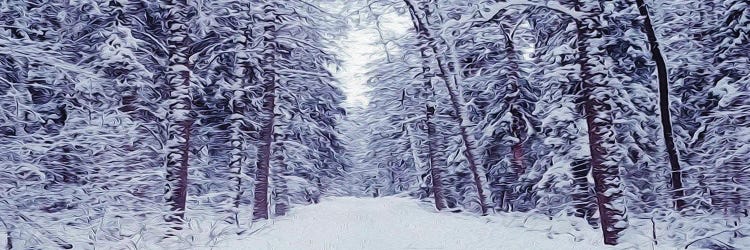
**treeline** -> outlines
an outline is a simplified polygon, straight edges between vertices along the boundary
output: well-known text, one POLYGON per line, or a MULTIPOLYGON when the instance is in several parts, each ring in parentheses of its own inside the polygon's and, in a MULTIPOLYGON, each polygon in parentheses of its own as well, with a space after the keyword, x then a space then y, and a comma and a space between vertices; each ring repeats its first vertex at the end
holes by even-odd
POLYGON ((331 52, 332 40, 347 26, 338 15, 325 11, 325 1, 246 1, 234 0, 200 1, 169 0, 161 1, 10 1, 0 1, 0 221, 7 235, 7 248, 72 248, 109 247, 118 249, 143 246, 148 239, 178 236, 193 218, 222 220, 246 229, 247 222, 285 214, 293 204, 317 203, 321 194, 338 192, 344 170, 348 167, 338 126, 345 113, 341 106, 344 97, 330 72, 339 63, 331 52))
POLYGON ((750 8, 746 1, 732 0, 691 1, 595 0, 524 1, 392 0, 388 1, 369 1, 359 14, 378 24, 384 56, 370 71, 371 101, 363 115, 368 123, 361 129, 370 135, 363 162, 378 169, 361 175, 364 193, 375 195, 406 193, 432 201, 438 210, 468 210, 480 213, 520 211, 544 214, 553 217, 568 215, 579 217, 602 230, 605 244, 618 244, 625 229, 639 220, 655 219, 672 223, 670 235, 688 241, 679 232, 690 231, 700 236, 711 230, 725 231, 735 239, 746 234, 737 219, 748 216, 750 143, 750 8), (392 35, 379 24, 388 12, 409 16, 412 24, 407 35, 392 35), (693 222, 685 226, 674 221, 676 217, 693 222))

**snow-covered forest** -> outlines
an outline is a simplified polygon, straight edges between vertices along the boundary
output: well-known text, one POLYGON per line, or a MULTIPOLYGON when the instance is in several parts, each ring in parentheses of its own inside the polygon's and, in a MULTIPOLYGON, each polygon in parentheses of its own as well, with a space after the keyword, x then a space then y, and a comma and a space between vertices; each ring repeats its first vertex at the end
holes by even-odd
POLYGON ((747 0, 113 0, 0 0, 0 244, 7 249, 418 249, 530 249, 745 249, 750 248, 750 4, 747 0), (351 41, 358 31, 369 34, 356 43, 351 41), (282 236, 302 237, 295 245, 282 236), (342 74, 356 65, 360 73, 342 74), (327 237, 340 243, 317 242, 327 237))

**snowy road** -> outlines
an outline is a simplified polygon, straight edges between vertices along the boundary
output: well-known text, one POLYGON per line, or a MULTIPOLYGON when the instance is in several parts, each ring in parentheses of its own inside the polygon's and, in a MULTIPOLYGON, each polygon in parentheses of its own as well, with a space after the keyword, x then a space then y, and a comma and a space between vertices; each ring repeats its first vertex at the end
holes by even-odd
POLYGON ((533 222, 526 221, 526 228, 520 228, 525 218, 508 216, 475 217, 467 215, 431 212, 430 207, 424 207, 415 201, 404 198, 387 197, 374 199, 348 198, 338 198, 325 200, 320 204, 296 208, 290 215, 272 221, 270 225, 240 241, 230 241, 221 243, 219 249, 318 250, 356 250, 361 249, 384 250, 396 250, 417 249, 424 250, 447 249, 465 249, 470 250, 495 249, 604 249, 596 231, 559 234, 549 237, 550 220, 538 221, 540 226, 544 224, 544 232, 541 227, 534 230, 533 222), (572 235, 585 235, 587 240, 574 241, 572 235))

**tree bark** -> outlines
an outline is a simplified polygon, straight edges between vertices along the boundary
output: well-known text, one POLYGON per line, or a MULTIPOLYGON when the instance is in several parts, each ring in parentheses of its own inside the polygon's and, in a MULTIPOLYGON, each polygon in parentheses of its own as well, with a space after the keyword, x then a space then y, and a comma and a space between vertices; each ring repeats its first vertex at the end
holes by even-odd
POLYGON ((524 117, 518 104, 520 92, 520 88, 518 71, 520 70, 518 64, 518 59, 516 55, 515 49, 510 37, 507 37, 506 51, 506 55, 508 55, 510 71, 509 78, 509 89, 511 94, 507 100, 511 107, 510 110, 512 117, 511 132, 519 141, 512 146, 512 163, 516 179, 525 172, 526 168, 524 161, 524 153, 523 142, 527 127, 524 117))
POLYGON ((283 176, 288 176, 287 168, 282 148, 285 145, 281 142, 276 142, 273 152, 275 156, 274 163, 274 171, 271 171, 273 188, 274 210, 274 216, 283 216, 289 211, 289 199, 287 183, 283 176))
POLYGON ((12 233, 9 229, 6 233, 6 250, 12 250, 13 248, 12 233))
POLYGON ((266 120, 261 129, 260 134, 260 145, 258 150, 255 187, 254 194, 254 201, 253 220, 261 220, 269 218, 269 206, 268 199, 270 162, 273 154, 272 147, 275 140, 274 132, 275 120, 276 82, 278 77, 274 63, 276 59, 275 55, 277 47, 275 41, 276 25, 275 20, 276 12, 276 8, 271 2, 263 7, 264 15, 264 30, 263 41, 265 48, 262 59, 262 63, 261 67, 262 71, 261 77, 264 88, 264 103, 262 109, 266 120))
MULTIPOLYGON (((169 61, 169 69, 166 76, 170 88, 169 113, 166 119, 169 123, 168 128, 167 153, 167 195, 166 200, 173 214, 167 217, 167 222, 180 224, 184 221, 187 195, 188 183, 189 154, 191 135, 191 129, 194 122, 192 107, 192 98, 190 93, 191 83, 191 68, 189 47, 191 43, 187 24, 190 18, 189 7, 185 0, 166 0, 164 10, 168 12, 166 20, 169 31, 167 46, 170 54, 169 61)), ((182 226, 176 226, 172 229, 180 230, 182 226)))
POLYGON ((239 225, 239 208, 243 193, 242 187, 243 183, 243 170, 246 166, 245 148, 245 140, 248 130, 245 125, 246 107, 248 104, 242 103, 247 101, 245 95, 244 89, 248 87, 250 81, 253 77, 251 73, 252 71, 249 65, 242 65, 245 72, 244 77, 240 82, 239 86, 235 86, 236 89, 232 89, 233 95, 232 103, 231 105, 233 117, 230 124, 231 134, 229 143, 230 149, 229 170, 232 174, 231 181, 235 184, 233 191, 235 195, 233 203, 233 211, 235 224, 239 225))
POLYGON ((627 217, 625 211, 618 162, 616 158, 617 153, 614 147, 617 143, 614 133, 613 112, 611 104, 613 99, 607 77, 605 65, 606 52, 592 44, 604 39, 601 15, 602 10, 598 1, 576 0, 575 10, 586 13, 582 19, 576 22, 578 28, 577 41, 583 91, 584 111, 587 120, 592 173, 603 235, 605 244, 616 245, 623 230, 627 227, 627 217))
POLYGON ((6 246, 6 250, 10 250, 13 249, 13 243, 12 234, 13 230, 1 217, 0 219, 0 223, 2 223, 6 231, 6 243, 5 241, 6 246))
MULTIPOLYGON (((436 166, 437 161, 436 154, 437 145, 435 136, 437 132, 436 127, 433 121, 436 110, 434 103, 428 102, 426 105, 426 115, 427 135, 428 163, 430 171, 436 208, 439 211, 445 209, 445 203, 443 195, 443 189, 442 168, 436 166)), ((429 95, 434 99, 434 92, 429 95)))
MULTIPOLYGON (((433 120, 436 112, 435 97, 435 93, 432 78, 435 77, 435 71, 432 66, 433 61, 429 47, 425 44, 428 34, 423 26, 418 22, 415 10, 410 8, 413 20, 414 27, 417 32, 417 44, 420 50, 420 55, 422 59, 422 70, 421 74, 424 82, 423 89, 426 95, 425 110, 425 121, 427 128, 427 146, 428 162, 427 162, 432 181, 432 189, 435 201, 436 209, 440 211, 445 208, 442 186, 441 166, 437 166, 436 148, 437 149, 435 134, 437 131, 433 120)), ((406 4, 411 4, 408 0, 406 4)))
POLYGON ((684 199, 685 195, 682 179, 682 169, 680 165, 678 153, 675 146, 672 126, 669 94, 670 88, 668 74, 668 70, 665 59, 661 51, 651 19, 646 5, 644 0, 635 0, 641 16, 644 18, 644 28, 649 42, 652 58, 656 64, 659 89, 660 115, 665 143, 671 168, 671 180, 675 210, 680 211, 686 206, 684 199))
MULTIPOLYGON (((431 187, 425 191, 427 197, 432 193, 435 200, 435 205, 437 210, 440 211, 445 208, 445 204, 443 195, 442 178, 441 169, 435 166, 440 164, 437 162, 438 158, 436 149, 435 126, 432 120, 434 116, 434 107, 428 102, 425 114, 425 118, 427 138, 424 144, 427 144, 427 159, 426 163, 421 160, 422 154, 421 148, 419 142, 415 136, 415 129, 408 129, 411 127, 407 124, 405 125, 408 133, 412 156, 416 169, 422 169, 422 165, 427 168, 426 173, 421 173, 421 178, 426 179, 429 174, 431 182, 431 187)), ((431 96, 427 98, 431 101, 431 96)), ((414 127, 420 128, 418 125, 414 127)))
MULTIPOLYGON (((505 47, 505 53, 507 57, 508 63, 505 67, 508 67, 508 89, 509 94, 506 98, 506 101, 510 107, 509 111, 512 117, 511 129, 511 133, 518 141, 511 148, 512 157, 511 162, 513 171, 511 183, 517 183, 521 176, 525 173, 526 169, 524 158, 524 143, 527 127, 526 120, 522 112, 519 104, 521 92, 519 70, 520 72, 519 60, 512 38, 501 24, 506 42, 505 47)), ((506 194, 504 203, 510 204, 512 200, 516 199, 521 195, 514 189, 512 189, 509 196, 506 194)), ((508 206, 509 212, 512 208, 508 206)))
POLYGON ((572 163, 572 169, 571 173, 573 177, 573 190, 571 195, 574 208, 574 216, 585 219, 588 221, 590 225, 595 226, 598 224, 594 219, 594 215, 598 211, 594 205, 593 197, 591 193, 591 188, 589 183, 588 176, 591 171, 591 166, 589 161, 581 160, 577 160, 572 163))
POLYGON ((451 84, 451 80, 448 76, 446 67, 438 55, 437 42, 429 30, 427 18, 429 14, 428 7, 424 5, 417 5, 411 0, 403 0, 409 9, 414 27, 417 34, 417 39, 423 59, 423 66, 428 65, 422 71, 430 73, 424 76, 429 79, 433 76, 439 77, 440 80, 444 82, 449 92, 451 104, 457 115, 456 119, 459 124, 461 137, 465 148, 464 153, 473 176, 473 181, 477 190, 477 194, 482 215, 487 215, 486 199, 484 192, 482 176, 479 172, 474 154, 475 148, 472 141, 469 137, 468 129, 463 118, 464 113, 459 102, 460 97, 456 89, 451 84), (434 62, 438 66, 437 70, 433 70, 431 66, 434 62), (420 18, 420 14, 424 14, 424 20, 420 18))
MULTIPOLYGON (((248 115, 248 106, 252 105, 248 97, 247 89, 251 87, 256 80, 256 76, 254 72, 253 58, 247 53, 238 53, 236 63, 242 70, 241 79, 232 79, 235 81, 231 91, 233 95, 231 108, 232 112, 235 117, 231 120, 230 157, 229 167, 230 171, 233 175, 232 180, 235 184, 234 190, 235 194, 233 205, 234 207, 234 218, 235 222, 239 227, 239 217, 241 201, 244 194, 243 185, 243 179, 247 165, 246 157, 245 153, 247 148, 245 139, 253 129, 248 127, 251 121, 248 115)), ((236 27, 244 30, 245 39, 241 44, 241 48, 248 49, 252 46, 248 42, 253 40, 249 31, 243 27, 236 27)), ((247 8, 242 8, 243 11, 251 11, 247 8)))

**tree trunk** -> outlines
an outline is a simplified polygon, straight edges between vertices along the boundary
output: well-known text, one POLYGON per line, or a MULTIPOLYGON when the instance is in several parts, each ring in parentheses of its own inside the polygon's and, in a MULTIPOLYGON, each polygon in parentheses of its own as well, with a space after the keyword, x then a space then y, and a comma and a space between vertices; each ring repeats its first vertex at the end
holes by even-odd
MULTIPOLYGON (((469 129, 464 118, 465 117, 465 113, 461 104, 466 102, 458 101, 462 98, 460 93, 458 93, 457 88, 451 87, 449 82, 446 82, 446 86, 448 90, 453 108, 457 114, 456 118, 459 128, 460 135, 465 148, 464 155, 466 157, 468 166, 472 174, 475 187, 477 190, 478 199, 482 215, 487 215, 486 197, 484 193, 484 183, 486 183, 485 177, 483 173, 480 173, 475 155, 475 145, 468 132, 469 129)), ((438 65, 445 65, 439 61, 438 61, 438 65)), ((441 71, 445 72, 442 66, 441 71)))
POLYGON ((512 165, 517 179, 525 172, 526 168, 524 161, 524 151, 523 144, 524 138, 527 128, 526 122, 518 104, 519 100, 520 91, 518 71, 520 70, 517 61, 518 59, 515 55, 515 50, 511 40, 509 40, 506 46, 506 53, 509 57, 509 67, 511 68, 511 72, 509 75, 509 86, 511 94, 508 99, 508 102, 511 106, 510 110, 512 117, 511 132, 519 141, 512 146, 512 165))
POLYGON ((595 226, 599 223, 594 220, 594 216, 597 210, 592 199, 591 188, 589 183, 588 176, 591 171, 591 166, 589 161, 583 160, 577 160, 572 163, 572 169, 571 173, 573 177, 573 190, 571 195, 574 208, 574 216, 581 218, 586 219, 590 225, 595 226))
POLYGON ((284 176, 289 175, 285 161, 283 150, 281 149, 285 145, 281 142, 275 142, 273 153, 275 155, 274 160, 274 171, 270 171, 272 176, 274 206, 274 216, 283 216, 289 211, 289 197, 287 184, 284 176))
MULTIPOLYGON (((244 172, 247 165, 245 153, 247 149, 245 139, 252 130, 247 124, 251 122, 248 116, 248 106, 251 105, 249 100, 247 91, 253 84, 256 79, 256 76, 253 70, 254 65, 253 58, 246 53, 238 53, 236 64, 242 69, 241 79, 233 79, 235 82, 232 91, 233 96, 231 108, 235 118, 231 119, 230 158, 229 167, 230 171, 233 175, 232 180, 235 184, 234 190, 232 190, 235 194, 233 206, 234 206, 234 218, 235 222, 239 227, 239 217, 241 201, 244 194, 243 183, 244 172)), ((245 38, 240 47, 244 49, 248 49, 252 46, 247 42, 251 40, 250 31, 244 30, 245 38)), ((249 11, 249 9, 243 9, 243 11, 249 11)))
POLYGON ((644 28, 649 42, 653 60, 655 61, 657 69, 657 75, 659 86, 659 92, 660 112, 663 134, 671 168, 671 181, 675 208, 678 212, 685 207, 685 203, 684 199, 685 193, 682 180, 682 170, 679 161, 678 153, 675 146, 672 126, 669 94, 670 88, 668 75, 668 71, 665 59, 662 54, 650 16, 648 12, 648 8, 643 0, 636 0, 640 14, 644 19, 644 28))
POLYGON ((411 14, 413 23, 415 28, 420 49, 423 53, 423 60, 430 62, 426 65, 431 65, 433 61, 438 65, 437 71, 433 72, 432 68, 427 69, 430 74, 438 77, 446 86, 448 90, 452 107, 457 114, 455 117, 459 125, 460 135, 465 148, 464 155, 466 157, 468 166, 473 176, 473 181, 477 191, 478 200, 482 215, 487 215, 486 198, 484 194, 483 180, 484 176, 479 171, 474 154, 475 147, 468 133, 468 127, 464 118, 465 112, 462 105, 462 95, 458 91, 458 84, 452 86, 452 82, 457 79, 448 77, 449 71, 439 56, 437 42, 430 32, 428 26, 429 7, 425 5, 417 5, 411 0, 404 0, 411 14), (424 14, 424 19, 420 18, 420 14, 424 14))
MULTIPOLYGON (((436 210, 443 210, 445 207, 442 184, 441 167, 437 165, 436 149, 437 148, 435 135, 437 131, 433 120, 436 112, 435 97, 435 92, 432 80, 435 76, 435 72, 432 66, 433 62, 432 56, 428 46, 425 44, 428 34, 425 29, 416 18, 416 12, 410 8, 413 20, 414 26, 418 34, 417 42, 422 60, 422 70, 421 74, 424 82, 423 89, 426 95, 425 110, 425 121, 427 128, 427 146, 428 162, 427 162, 432 182, 432 189, 435 201, 436 210)), ((406 4, 411 4, 408 0, 406 4)))
MULTIPOLYGON (((512 146, 511 151, 512 178, 510 181, 512 186, 516 183, 525 172, 526 168, 524 161, 524 143, 527 127, 526 120, 521 110, 519 103, 521 92, 520 84, 519 65, 519 59, 511 36, 508 34, 503 25, 501 25, 506 42, 505 47, 505 52, 508 62, 506 66, 508 69, 508 95, 505 101, 511 106, 509 110, 512 116, 511 133, 518 141, 512 146)), ((509 203, 516 199, 521 195, 513 188, 505 198, 506 200, 502 203, 509 203)))
POLYGON ((261 145, 259 146, 257 158, 256 178, 254 194, 254 202, 253 219, 258 220, 269 219, 269 206, 268 199, 270 162, 273 154, 272 149, 274 138, 275 115, 276 83, 278 77, 275 68, 274 63, 276 59, 275 55, 277 47, 275 43, 276 24, 275 22, 276 10, 274 4, 267 4, 263 8, 265 14, 263 42, 265 46, 261 66, 262 72, 261 76, 264 88, 264 103, 262 109, 266 120, 261 129, 260 134, 261 145))
MULTIPOLYGON (((430 99, 426 106, 427 141, 428 157, 428 167, 429 167, 431 176, 436 209, 439 211, 445 209, 445 203, 443 195, 443 188, 442 169, 436 165, 437 161, 436 154, 437 145, 435 136, 437 132, 436 127, 433 121, 436 110, 434 103, 430 99)), ((434 92, 429 95, 434 99, 434 92)))
POLYGON ((6 250, 10 250, 13 249, 12 233, 9 229, 6 233, 6 250))
MULTIPOLYGON (((173 214, 167 217, 167 222, 180 224, 184 221, 187 195, 188 181, 189 156, 191 129, 194 120, 192 112, 192 100, 190 92, 191 84, 191 70, 192 66, 189 60, 190 55, 189 48, 191 44, 187 23, 191 15, 187 1, 167 0, 164 10, 168 12, 166 19, 169 34, 167 45, 170 54, 169 61, 169 69, 166 76, 170 89, 169 112, 167 119, 169 123, 168 128, 167 153, 167 195, 166 200, 173 214)), ((175 226, 174 229, 180 230, 182 226, 175 226)))
POLYGON ((575 9, 586 14, 580 21, 576 21, 578 29, 577 41, 583 91, 584 111, 588 126, 589 144, 591 155, 591 166, 603 235, 605 244, 616 245, 623 230, 627 227, 627 219, 620 175, 615 146, 617 142, 614 134, 613 113, 611 103, 614 97, 608 85, 607 73, 601 70, 606 70, 604 59, 608 57, 603 49, 594 46, 604 38, 601 16, 602 11, 597 0, 590 3, 585 0, 578 0, 575 9))
POLYGON ((6 250, 10 250, 13 249, 13 243, 12 234, 13 230, 1 217, 0 219, 0 223, 2 223, 6 231, 6 243, 5 241, 6 246, 6 250))
MULTIPOLYGON (((240 84, 239 88, 232 90, 234 95, 231 107, 234 118, 231 119, 230 130, 231 135, 229 143, 230 149, 229 170, 232 175, 231 180, 234 184, 234 188, 231 191, 235 193, 233 204, 233 212, 235 224, 239 225, 239 208, 243 193, 242 187, 243 183, 242 180, 243 170, 245 167, 245 137, 247 133, 246 125, 243 125, 245 119, 246 111, 244 107, 249 104, 240 104, 245 101, 245 94, 243 90, 247 86, 246 82, 253 77, 245 74, 245 79, 240 81, 246 84, 240 84)), ((249 67, 244 67, 246 72, 250 71, 249 67)))
MULTIPOLYGON (((421 178, 426 179, 429 174, 431 182, 431 187, 425 191, 427 197, 432 193, 435 200, 436 209, 439 211, 445 208, 445 204, 443 195, 442 178, 441 169, 437 167, 438 163, 435 138, 434 135, 436 129, 433 121, 434 117, 434 106, 429 102, 425 111, 425 117, 427 140, 423 143, 427 145, 427 161, 426 163, 421 160, 422 154, 420 144, 415 137, 415 133, 414 129, 408 129, 411 127, 405 124, 408 133, 412 156, 416 168, 421 170, 423 165, 427 168, 426 173, 421 173, 421 178)), ((428 94, 428 100, 431 100, 433 94, 428 94)))

